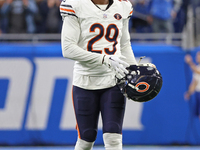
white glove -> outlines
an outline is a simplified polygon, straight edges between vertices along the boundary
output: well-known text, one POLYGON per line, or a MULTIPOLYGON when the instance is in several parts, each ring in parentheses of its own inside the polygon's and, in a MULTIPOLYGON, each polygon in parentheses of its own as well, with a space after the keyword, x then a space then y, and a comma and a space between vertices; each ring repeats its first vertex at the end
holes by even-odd
POLYGON ((129 73, 127 69, 125 68, 127 67, 131 66, 130 65, 124 61, 119 59, 119 57, 112 55, 105 55, 102 62, 104 64, 109 68, 115 71, 117 77, 119 78, 123 78, 125 75, 125 74, 129 73))

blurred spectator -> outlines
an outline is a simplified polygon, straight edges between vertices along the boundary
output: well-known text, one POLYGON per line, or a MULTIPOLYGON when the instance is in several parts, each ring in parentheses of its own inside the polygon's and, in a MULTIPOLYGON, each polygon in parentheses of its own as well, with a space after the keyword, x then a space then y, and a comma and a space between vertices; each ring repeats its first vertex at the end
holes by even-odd
POLYGON ((35 15, 36 30, 37 28, 36 32, 39 33, 45 33, 46 31, 46 22, 45 24, 48 12, 48 10, 47 1, 45 0, 36 0, 36 3, 38 8, 38 12, 36 16, 35 15))
POLYGON ((190 0, 182 0, 182 2, 181 9, 180 7, 178 14, 177 12, 177 17, 173 20, 174 28, 174 32, 179 33, 183 32, 184 26, 186 25, 187 21, 187 17, 188 5, 190 4, 190 0))
POLYGON ((191 95, 195 93, 196 97, 196 106, 195 110, 196 114, 199 118, 200 120, 200 50, 198 53, 197 51, 196 57, 196 61, 198 64, 197 66, 193 61, 191 56, 190 55, 186 55, 185 58, 185 62, 189 65, 193 72, 193 77, 192 81, 189 86, 188 90, 185 94, 184 96, 186 100, 189 100, 191 95))
MULTIPOLYGON (((191 0, 192 5, 193 9, 194 19, 193 25, 194 23, 194 31, 195 29, 194 34, 195 38, 197 38, 197 41, 199 39, 198 36, 200 36, 200 0, 191 0)), ((198 43, 200 42, 196 42, 198 43)))
POLYGON ((151 32, 150 24, 148 23, 152 22, 152 21, 148 19, 152 19, 149 16, 149 0, 131 0, 131 2, 133 6, 134 9, 133 14, 130 20, 130 30, 133 29, 135 29, 135 32, 139 33, 150 32, 151 32))
POLYGON ((37 12, 37 7, 35 3, 35 0, 5 0, 5 1, 1 9, 3 27, 3 31, 9 33, 34 33, 36 29, 35 30, 34 16, 37 12))
POLYGON ((48 7, 49 9, 46 22, 47 33, 56 33, 60 31, 61 31, 62 16, 61 18, 59 9, 61 1, 59 0, 48 0, 48 7))
POLYGON ((62 19, 60 15, 59 8, 61 1, 59 0, 37 0, 36 2, 39 9, 39 10, 38 14, 37 14, 35 19, 37 27, 37 33, 60 33, 62 24, 62 19))
POLYGON ((0 0, 0 35, 2 32, 2 19, 1 12, 1 8, 4 2, 4 0, 0 0))
POLYGON ((200 7, 200 0, 191 0, 191 3, 194 10, 194 14, 195 14, 196 8, 199 7, 200 7))
POLYGON ((166 33, 170 33, 174 32, 173 21, 176 17, 179 10, 181 6, 182 0, 151 0, 150 9, 150 14, 152 18, 152 28, 153 32, 160 33, 158 32, 166 33))

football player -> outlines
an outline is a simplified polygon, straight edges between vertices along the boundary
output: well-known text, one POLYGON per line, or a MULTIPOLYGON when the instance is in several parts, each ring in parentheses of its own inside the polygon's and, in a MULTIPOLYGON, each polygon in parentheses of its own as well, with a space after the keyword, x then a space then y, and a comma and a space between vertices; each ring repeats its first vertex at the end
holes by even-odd
POLYGON ((198 51, 196 55, 196 61, 198 64, 197 66, 193 61, 192 57, 190 55, 186 55, 185 57, 185 61, 189 66, 193 72, 193 78, 189 86, 188 91, 187 90, 184 96, 185 99, 188 100, 189 100, 191 95, 195 93, 196 99, 196 114, 199 118, 200 120, 200 51, 198 51))
POLYGON ((103 129, 103 139, 106 150, 122 150, 122 127, 126 102, 124 97, 116 84, 115 76, 119 77, 124 77, 126 73, 128 73, 127 67, 137 64, 131 47, 129 31, 128 30, 129 19, 132 14, 132 4, 127 0, 63 0, 60 6, 60 12, 63 19, 63 24, 61 36, 62 53, 64 57, 75 61, 73 76, 73 86, 72 95, 77 125, 76 127, 78 134, 75 150, 91 150, 96 139, 98 128, 98 120, 100 113, 102 117, 103 129))

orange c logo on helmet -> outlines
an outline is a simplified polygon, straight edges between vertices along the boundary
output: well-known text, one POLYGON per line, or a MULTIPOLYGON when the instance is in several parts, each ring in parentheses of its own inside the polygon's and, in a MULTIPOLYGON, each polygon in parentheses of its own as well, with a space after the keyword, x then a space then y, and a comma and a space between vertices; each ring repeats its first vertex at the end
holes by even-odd
POLYGON ((145 92, 149 89, 150 85, 148 83, 144 82, 140 82, 136 84, 137 89, 138 87, 137 91, 143 93, 141 92, 145 92), (145 85, 146 87, 145 88, 141 90, 138 88, 140 85, 145 85))

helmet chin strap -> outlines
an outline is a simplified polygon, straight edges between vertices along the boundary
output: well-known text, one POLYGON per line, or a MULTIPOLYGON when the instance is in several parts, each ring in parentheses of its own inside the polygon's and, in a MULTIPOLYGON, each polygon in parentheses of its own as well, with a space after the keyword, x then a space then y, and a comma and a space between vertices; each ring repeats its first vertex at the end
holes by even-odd
POLYGON ((141 60, 147 56, 141 56, 139 61, 138 64, 140 64, 141 60))

